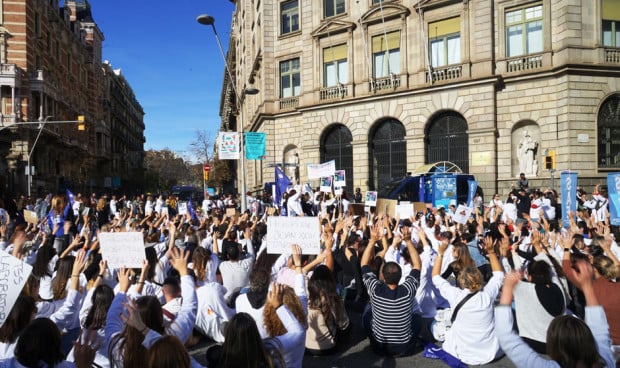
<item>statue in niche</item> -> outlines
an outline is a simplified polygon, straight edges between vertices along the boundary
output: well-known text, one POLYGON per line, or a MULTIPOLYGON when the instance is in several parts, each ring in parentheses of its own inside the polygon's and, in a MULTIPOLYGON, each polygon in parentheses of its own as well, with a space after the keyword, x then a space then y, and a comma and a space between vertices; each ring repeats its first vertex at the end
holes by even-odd
POLYGON ((285 169, 286 174, 294 185, 299 184, 299 156, 297 150, 293 149, 287 153, 287 159, 285 165, 285 169))
POLYGON ((538 164, 536 160, 537 149, 538 147, 538 142, 532 139, 532 138, 527 130, 525 130, 522 138, 518 144, 516 153, 519 163, 519 172, 523 173, 527 176, 536 176, 537 174, 538 164))

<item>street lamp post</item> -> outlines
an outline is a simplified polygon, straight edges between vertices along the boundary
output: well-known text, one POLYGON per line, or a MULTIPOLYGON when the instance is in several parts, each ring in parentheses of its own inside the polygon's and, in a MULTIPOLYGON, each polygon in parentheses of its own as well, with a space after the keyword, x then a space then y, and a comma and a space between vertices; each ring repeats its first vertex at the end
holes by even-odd
POLYGON ((203 25, 210 25, 214 33, 221 56, 224 62, 225 68, 236 99, 237 108, 239 115, 239 124, 237 124, 237 130, 239 134, 240 154, 241 187, 241 211, 245 212, 247 208, 246 198, 246 189, 245 156, 244 124, 243 117, 243 113, 241 105, 246 95, 255 95, 260 91, 255 88, 244 88, 240 95, 238 91, 229 66, 218 34, 214 24, 215 20, 211 15, 203 14, 197 17, 197 22, 203 25))

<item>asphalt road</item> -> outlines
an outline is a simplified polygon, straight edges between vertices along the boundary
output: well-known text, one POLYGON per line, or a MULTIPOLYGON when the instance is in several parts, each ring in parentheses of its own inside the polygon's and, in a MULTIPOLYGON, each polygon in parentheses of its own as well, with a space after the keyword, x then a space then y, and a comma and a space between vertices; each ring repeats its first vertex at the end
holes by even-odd
MULTIPOLYGON (((306 355, 303 362, 303 368, 354 368, 377 367, 385 368, 416 367, 447 367, 447 365, 440 360, 431 359, 423 357, 421 351, 409 357, 395 358, 385 358, 375 355, 372 351, 361 325, 361 317, 359 313, 349 310, 349 314, 352 324, 352 329, 348 341, 339 352, 332 355, 317 357, 306 355)), ((213 343, 204 339, 201 343, 190 349, 190 353, 200 364, 207 365, 204 358, 206 349, 213 343)), ((484 365, 481 367, 498 367, 513 368, 515 367, 505 356, 503 358, 490 364, 484 365)))

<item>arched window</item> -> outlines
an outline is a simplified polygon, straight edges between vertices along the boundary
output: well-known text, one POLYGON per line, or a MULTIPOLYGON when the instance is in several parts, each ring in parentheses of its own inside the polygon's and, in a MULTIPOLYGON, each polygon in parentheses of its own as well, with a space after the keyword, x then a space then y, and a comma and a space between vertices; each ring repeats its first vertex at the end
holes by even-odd
POLYGON ((425 149, 425 163, 428 164, 441 161, 449 161, 454 163, 465 173, 469 173, 468 164, 469 157, 467 127, 467 122, 461 115, 455 112, 444 112, 435 117, 428 125, 426 130, 425 149))
POLYGON ((370 162, 370 187, 375 190, 379 190, 386 184, 395 179, 404 177, 407 170, 407 155, 405 138, 405 129, 401 122, 395 119, 387 119, 377 124, 370 134, 369 146, 370 162))
POLYGON ((341 124, 337 124, 328 129, 324 134, 321 141, 321 163, 333 160, 335 161, 336 170, 346 170, 346 193, 353 193, 353 164, 352 137, 351 133, 347 127, 341 124))
POLYGON ((607 99, 602 105, 598 113, 597 125, 598 127, 598 164, 599 168, 620 168, 620 95, 614 95, 607 99))

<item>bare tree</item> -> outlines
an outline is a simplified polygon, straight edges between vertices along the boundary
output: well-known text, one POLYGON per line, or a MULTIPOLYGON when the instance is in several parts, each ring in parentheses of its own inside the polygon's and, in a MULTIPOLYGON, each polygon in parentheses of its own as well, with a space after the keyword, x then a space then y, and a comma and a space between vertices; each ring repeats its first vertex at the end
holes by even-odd
POLYGON ((206 163, 210 163, 213 158, 214 140, 211 135, 204 130, 198 129, 197 128, 195 138, 190 144, 190 150, 194 155, 197 162, 206 163))

